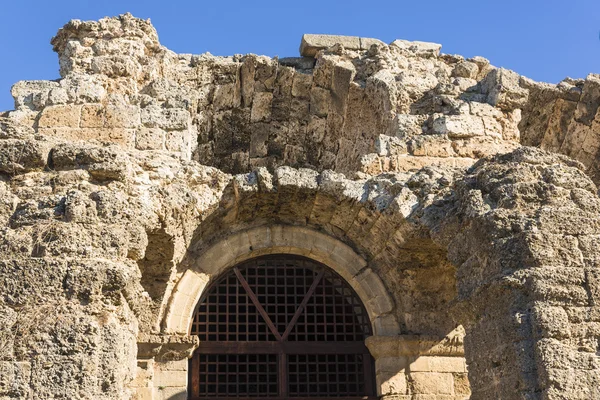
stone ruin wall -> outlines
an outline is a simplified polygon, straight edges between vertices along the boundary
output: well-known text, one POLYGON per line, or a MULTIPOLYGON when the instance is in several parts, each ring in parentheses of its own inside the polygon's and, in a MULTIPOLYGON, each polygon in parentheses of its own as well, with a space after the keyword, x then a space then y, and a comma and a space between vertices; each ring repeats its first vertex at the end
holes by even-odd
POLYGON ((437 44, 398 40, 388 45, 374 39, 304 35, 300 58, 279 59, 253 55, 227 57, 176 54, 161 46, 151 23, 125 15, 93 22, 70 21, 51 42, 59 57, 61 79, 54 81, 21 81, 12 88, 16 109, 0 114, 0 227, 0 398, 186 399, 187 357, 197 343, 187 335, 190 313, 208 280, 243 258, 277 252, 307 255, 332 267, 350 282, 367 307, 376 332, 367 345, 376 359, 379 390, 385 399, 600 399, 600 275, 596 264, 600 258, 596 160, 600 131, 596 126, 600 95, 598 75, 553 85, 534 82, 511 71, 494 67, 485 59, 442 54, 437 44), (522 145, 564 154, 579 161, 522 145))

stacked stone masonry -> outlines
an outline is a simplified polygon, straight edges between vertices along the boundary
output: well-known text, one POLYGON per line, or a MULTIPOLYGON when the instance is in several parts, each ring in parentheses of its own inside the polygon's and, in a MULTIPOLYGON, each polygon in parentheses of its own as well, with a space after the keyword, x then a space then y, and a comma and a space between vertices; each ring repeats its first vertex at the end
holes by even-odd
POLYGON ((470 59, 441 53, 440 44, 397 40, 388 45, 376 39, 305 34, 298 58, 176 54, 162 46, 151 23, 127 14, 91 22, 71 21, 51 40, 59 59, 61 78, 55 81, 21 81, 12 86, 15 108, 0 115, 0 399, 187 399, 188 361, 199 340, 188 334, 192 312, 205 287, 228 268, 256 256, 285 253, 309 257, 332 268, 352 286, 367 309, 375 333, 365 342, 375 361, 378 393, 385 400, 534 399, 600 400, 600 205, 597 155, 600 144, 600 75, 591 75, 585 80, 567 79, 557 85, 538 83, 476 57, 470 59))

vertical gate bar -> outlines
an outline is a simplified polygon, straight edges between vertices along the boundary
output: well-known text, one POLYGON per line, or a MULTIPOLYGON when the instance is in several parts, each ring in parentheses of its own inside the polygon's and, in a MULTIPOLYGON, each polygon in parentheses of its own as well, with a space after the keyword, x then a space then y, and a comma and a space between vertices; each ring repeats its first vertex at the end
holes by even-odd
POLYGON ((377 395, 374 392, 373 372, 372 359, 370 353, 364 353, 363 356, 363 372, 365 388, 365 393, 370 396, 373 395, 377 395))
POLYGON ((192 358, 192 364, 190 373, 191 379, 191 397, 200 397, 200 376, 199 372, 200 360, 199 361, 200 354, 194 354, 192 358))
POLYGON ((284 398, 288 397, 287 368, 287 355, 281 351, 279 354, 279 371, 278 375, 279 385, 279 396, 284 398))

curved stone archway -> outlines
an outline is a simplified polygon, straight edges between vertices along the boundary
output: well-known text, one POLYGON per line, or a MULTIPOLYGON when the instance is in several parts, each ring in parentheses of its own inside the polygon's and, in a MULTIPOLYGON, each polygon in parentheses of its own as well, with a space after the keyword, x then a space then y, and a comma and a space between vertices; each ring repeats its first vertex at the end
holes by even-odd
POLYGON ((168 334, 188 334, 194 308, 202 294, 211 277, 216 277, 228 268, 248 259, 262 255, 279 253, 305 256, 327 265, 343 277, 353 288, 361 298, 373 323, 375 335, 393 335, 401 333, 392 313, 393 301, 379 277, 367 266, 367 262, 347 245, 327 235, 304 227, 276 225, 255 228, 228 236, 207 249, 195 262, 194 267, 186 270, 173 291, 168 304, 163 326, 164 332, 168 334))

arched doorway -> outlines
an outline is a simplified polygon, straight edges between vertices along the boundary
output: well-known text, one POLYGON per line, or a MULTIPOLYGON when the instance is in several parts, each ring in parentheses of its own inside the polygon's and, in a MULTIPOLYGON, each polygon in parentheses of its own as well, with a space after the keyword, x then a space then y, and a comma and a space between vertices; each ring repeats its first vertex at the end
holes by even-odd
POLYGON ((363 341, 373 333, 369 318, 361 301, 346 281, 325 265, 300 256, 281 254, 260 257, 243 262, 219 277, 206 291, 196 306, 190 333, 200 337, 200 345, 190 361, 189 392, 191 399, 228 398, 241 399, 245 398, 300 399, 304 398, 375 399, 374 370, 373 361, 363 341))

